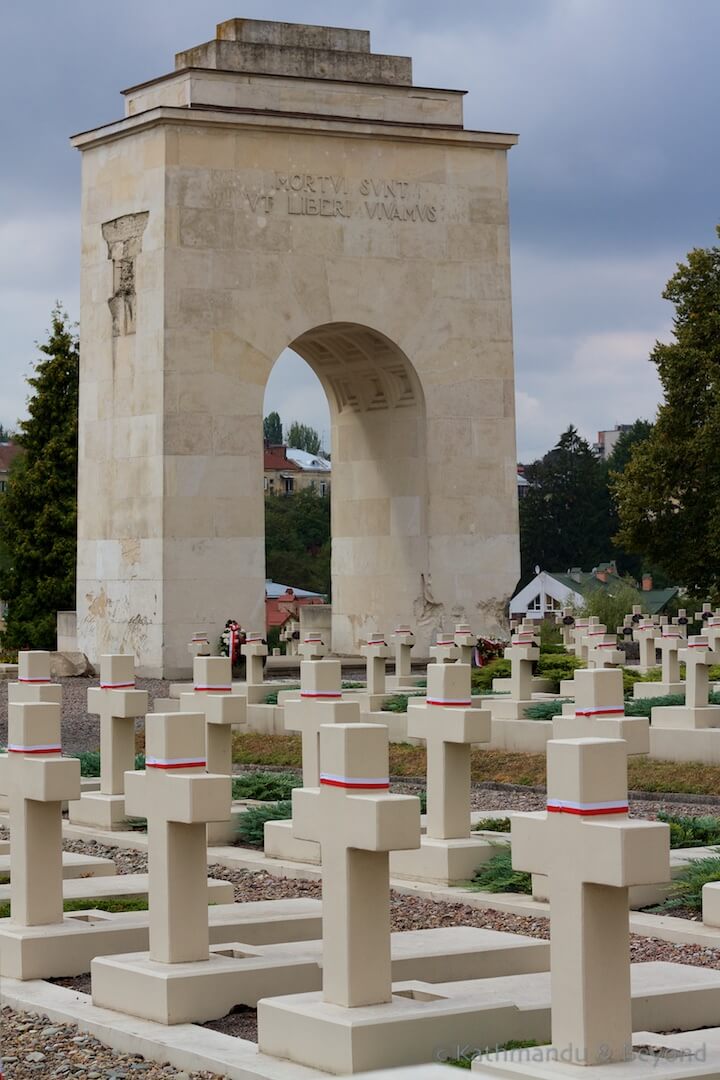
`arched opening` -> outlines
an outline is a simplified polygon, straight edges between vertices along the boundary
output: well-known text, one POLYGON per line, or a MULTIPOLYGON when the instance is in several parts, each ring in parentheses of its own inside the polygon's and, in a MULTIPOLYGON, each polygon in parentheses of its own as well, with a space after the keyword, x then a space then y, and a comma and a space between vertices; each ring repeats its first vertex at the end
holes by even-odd
POLYGON ((427 569, 427 547, 425 437, 425 405, 421 386, 410 360, 391 340, 369 327, 353 323, 330 323, 313 328, 290 342, 288 347, 311 367, 327 397, 330 421, 331 497, 333 648, 340 653, 352 653, 371 630, 390 632, 396 622, 412 617, 427 569))

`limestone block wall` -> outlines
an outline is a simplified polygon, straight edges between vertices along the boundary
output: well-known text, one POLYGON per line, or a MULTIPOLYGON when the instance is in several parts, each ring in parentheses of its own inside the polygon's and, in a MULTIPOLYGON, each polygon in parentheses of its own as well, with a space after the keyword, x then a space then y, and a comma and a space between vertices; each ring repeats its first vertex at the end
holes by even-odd
MULTIPOLYGON (((436 629, 466 618, 477 631, 494 632, 519 574, 506 158, 514 137, 464 131, 456 126, 254 113, 242 109, 178 108, 173 76, 168 77, 170 105, 164 106, 156 83, 150 108, 75 140, 83 151, 83 259, 78 636, 91 660, 104 651, 133 650, 141 673, 175 676, 188 671, 187 640, 200 629, 214 639, 229 616, 259 627, 264 611, 263 402, 269 372, 282 351, 291 346, 314 367, 332 410, 333 648, 350 653, 371 630, 409 619, 417 626, 419 652, 425 652, 436 629)), ((242 78, 215 70, 210 81, 238 84, 242 78)), ((379 88, 367 89, 377 114, 379 88)))

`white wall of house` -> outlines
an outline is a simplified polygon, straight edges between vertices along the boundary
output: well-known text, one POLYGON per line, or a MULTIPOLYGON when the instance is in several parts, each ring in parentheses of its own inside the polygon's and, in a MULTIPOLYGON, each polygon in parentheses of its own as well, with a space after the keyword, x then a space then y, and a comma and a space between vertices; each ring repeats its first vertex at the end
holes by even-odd
POLYGON ((510 601, 510 616, 525 615, 529 618, 541 619, 566 607, 581 607, 584 602, 582 595, 570 589, 543 570, 510 601))

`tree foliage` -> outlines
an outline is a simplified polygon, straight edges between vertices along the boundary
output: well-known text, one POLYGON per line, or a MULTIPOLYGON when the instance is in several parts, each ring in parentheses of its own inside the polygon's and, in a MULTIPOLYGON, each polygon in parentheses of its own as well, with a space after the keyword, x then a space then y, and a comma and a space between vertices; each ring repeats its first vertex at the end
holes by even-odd
POLYGON ((302 450, 314 455, 322 454, 322 442, 319 434, 313 427, 293 420, 288 432, 288 446, 292 448, 302 450))
POLYGON ((629 550, 641 553, 694 594, 720 595, 720 478, 717 467, 717 448, 720 443, 720 247, 693 249, 668 282, 662 296, 675 305, 673 343, 656 343, 650 358, 656 364, 664 395, 653 430, 646 439, 634 447, 624 472, 613 480, 620 521, 618 541, 629 550))
POLYGON ((574 565, 588 569, 613 557, 610 536, 610 500, 603 466, 585 439, 571 426, 561 436, 556 446, 541 459, 526 467, 525 474, 529 487, 520 502, 521 555, 523 580, 530 580, 536 565, 548 570, 563 570, 574 565))
POLYGON ((265 499, 266 575, 276 581, 293 586, 330 595, 330 554, 331 550, 330 499, 308 488, 287 497, 270 495, 265 499))
POLYGON ((33 391, 28 403, 29 418, 20 424, 17 438, 26 451, 14 461, 7 489, 0 503, 0 534, 5 550, 4 568, 0 570, 0 594, 9 606, 3 645, 13 648, 53 649, 56 642, 56 611, 75 607, 78 372, 79 348, 76 333, 59 307, 52 312, 52 328, 47 343, 39 346, 42 358, 37 361, 33 376, 27 380, 33 391))
POLYGON ((283 429, 280 416, 276 411, 272 411, 265 417, 263 422, 264 436, 265 441, 271 445, 279 446, 283 444, 283 429))

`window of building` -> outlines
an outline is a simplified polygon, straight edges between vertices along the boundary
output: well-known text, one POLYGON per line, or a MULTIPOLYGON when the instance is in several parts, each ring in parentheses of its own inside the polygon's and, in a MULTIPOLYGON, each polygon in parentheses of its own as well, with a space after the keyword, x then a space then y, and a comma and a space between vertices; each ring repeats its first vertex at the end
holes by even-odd
POLYGON ((6 491, 7 483, 5 480, 0 480, 0 493, 6 491))
POLYGON ((284 483, 285 487, 284 488, 286 494, 292 493, 294 489, 294 479, 291 477, 284 477, 284 483))
POLYGON ((541 598, 539 593, 532 600, 528 602, 527 607, 527 611, 537 611, 541 610, 541 598))
POLYGON ((328 484, 324 481, 320 481, 319 485, 320 495, 325 497, 328 493, 328 484))
POLYGON ((264 479, 264 489, 266 493, 269 490, 270 482, 269 480, 266 476, 264 479))
POLYGON ((550 611, 558 611, 562 610, 563 605, 561 601, 555 598, 548 594, 547 593, 545 599, 546 601, 545 610, 550 611))

